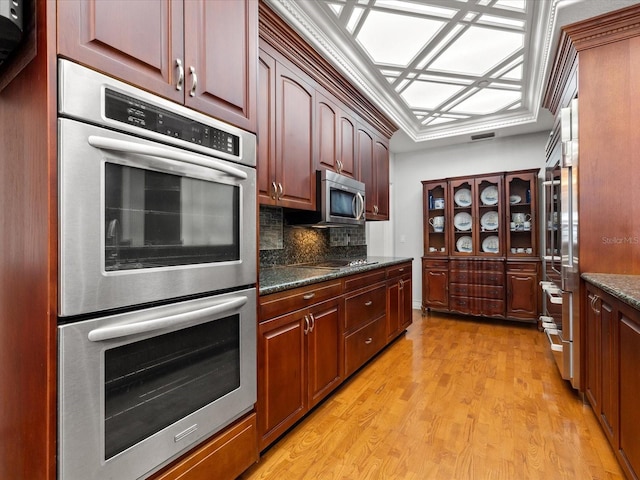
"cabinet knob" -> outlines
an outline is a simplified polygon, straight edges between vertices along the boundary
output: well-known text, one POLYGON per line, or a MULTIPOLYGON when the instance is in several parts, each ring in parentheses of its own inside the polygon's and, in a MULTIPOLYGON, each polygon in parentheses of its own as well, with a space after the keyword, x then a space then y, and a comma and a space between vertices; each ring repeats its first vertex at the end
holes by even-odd
POLYGON ((176 84, 176 89, 177 91, 181 91, 183 87, 184 81, 184 70, 181 59, 176 59, 176 67, 178 70, 178 78, 176 84))

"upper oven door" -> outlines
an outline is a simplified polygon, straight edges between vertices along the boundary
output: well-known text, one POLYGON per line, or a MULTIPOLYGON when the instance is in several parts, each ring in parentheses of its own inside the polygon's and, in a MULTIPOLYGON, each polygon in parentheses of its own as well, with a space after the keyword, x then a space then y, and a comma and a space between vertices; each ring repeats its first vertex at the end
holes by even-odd
POLYGON ((256 283, 256 221, 255 172, 252 168, 67 119, 59 119, 60 199, 59 211, 60 285, 59 315, 67 316, 101 311, 252 284, 256 283))

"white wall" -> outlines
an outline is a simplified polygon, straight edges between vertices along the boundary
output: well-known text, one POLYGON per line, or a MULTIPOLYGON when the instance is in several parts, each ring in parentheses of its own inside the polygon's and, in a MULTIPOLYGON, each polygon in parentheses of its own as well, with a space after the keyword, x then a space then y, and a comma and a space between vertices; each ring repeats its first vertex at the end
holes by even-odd
POLYGON ((421 258, 423 251, 422 222, 422 180, 429 180, 460 176, 538 168, 543 169, 545 164, 545 152, 544 148, 548 138, 548 131, 532 134, 508 137, 431 149, 427 149, 390 155, 390 178, 391 182, 390 199, 391 220, 387 222, 367 222, 367 242, 369 255, 378 255, 404 257, 413 257, 413 308, 420 308, 422 299, 421 258))

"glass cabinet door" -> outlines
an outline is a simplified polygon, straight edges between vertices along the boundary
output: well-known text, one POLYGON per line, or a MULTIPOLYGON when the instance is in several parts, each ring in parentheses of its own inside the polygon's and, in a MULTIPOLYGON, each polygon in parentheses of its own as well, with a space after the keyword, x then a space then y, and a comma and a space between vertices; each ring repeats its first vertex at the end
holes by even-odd
POLYGON ((529 257, 537 255, 537 234, 536 193, 537 177, 535 172, 529 172, 508 174, 506 178, 506 196, 509 226, 507 237, 507 255, 511 257, 529 257))
POLYGON ((503 189, 502 178, 499 176, 480 178, 476 179, 477 210, 475 215, 476 227, 478 232, 476 250, 478 255, 487 256, 504 256, 503 214, 503 189))
POLYGON ((423 182, 424 222, 424 251, 425 255, 448 255, 448 231, 446 223, 448 219, 445 213, 449 203, 449 198, 446 181, 439 182, 423 182))
POLYGON ((468 256, 474 254, 475 236, 474 223, 473 219, 474 213, 474 203, 475 191, 473 179, 462 179, 450 182, 450 195, 452 199, 449 217, 452 218, 452 224, 448 227, 452 232, 452 236, 450 244, 451 255, 460 256, 468 256))

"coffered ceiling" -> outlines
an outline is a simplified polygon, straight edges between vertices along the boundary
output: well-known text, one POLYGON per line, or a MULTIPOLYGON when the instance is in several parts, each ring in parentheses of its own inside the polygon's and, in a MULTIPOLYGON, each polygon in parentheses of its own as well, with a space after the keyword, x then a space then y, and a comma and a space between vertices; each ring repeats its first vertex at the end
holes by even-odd
POLYGON ((551 116, 540 108, 544 85, 553 56, 560 26, 637 2, 620 0, 265 0, 269 5, 361 90, 400 127, 402 136, 412 144, 453 143, 481 137, 551 129, 551 116))

